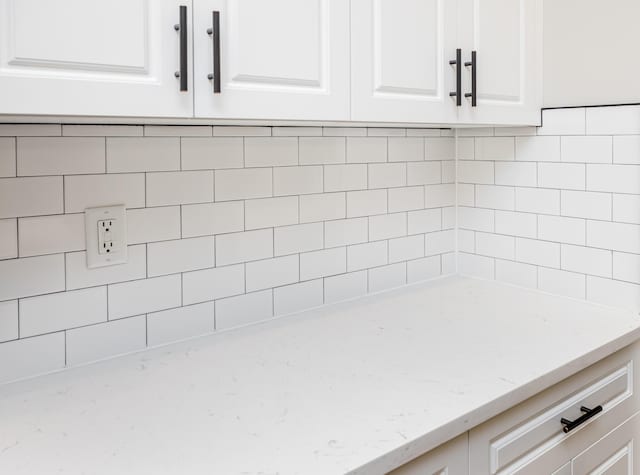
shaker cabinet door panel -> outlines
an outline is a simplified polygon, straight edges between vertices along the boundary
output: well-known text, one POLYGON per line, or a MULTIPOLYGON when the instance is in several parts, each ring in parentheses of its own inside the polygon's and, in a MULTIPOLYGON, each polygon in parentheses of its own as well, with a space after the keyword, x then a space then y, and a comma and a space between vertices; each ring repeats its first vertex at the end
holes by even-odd
POLYGON ((195 0, 194 33, 195 68, 194 76, 196 90, 195 111, 197 117, 256 119, 349 120, 349 17, 348 2, 339 0, 195 0), (216 40, 213 25, 213 12, 218 12, 219 23, 218 48, 214 47, 216 40), (219 75, 215 78, 214 64, 219 61, 219 75), (219 92, 213 91, 216 78, 220 84, 219 92))
POLYGON ((448 92, 455 90, 455 68, 448 65, 449 59, 455 58, 456 42, 456 2, 449 0, 351 0, 352 68, 352 119, 357 121, 420 122, 447 123, 455 121, 457 113, 455 104, 448 92))
POLYGON ((180 22, 180 5, 186 6, 187 37, 185 42, 188 68, 191 68, 191 0, 111 0, 107 2, 96 0, 0 0, 0 92, 1 114, 27 114, 186 117, 192 116, 193 103, 190 73, 187 69, 188 91, 180 92, 180 80, 174 75, 180 68, 180 32, 173 27, 180 22))

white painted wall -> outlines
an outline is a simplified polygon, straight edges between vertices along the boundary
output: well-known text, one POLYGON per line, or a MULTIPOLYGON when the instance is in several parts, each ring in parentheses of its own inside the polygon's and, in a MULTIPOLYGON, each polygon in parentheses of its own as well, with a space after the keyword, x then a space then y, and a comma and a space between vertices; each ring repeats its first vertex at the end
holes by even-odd
POLYGON ((640 47, 640 29, 637 24, 640 17, 640 0, 544 0, 544 107, 628 103, 640 102, 640 62, 638 58, 640 47))

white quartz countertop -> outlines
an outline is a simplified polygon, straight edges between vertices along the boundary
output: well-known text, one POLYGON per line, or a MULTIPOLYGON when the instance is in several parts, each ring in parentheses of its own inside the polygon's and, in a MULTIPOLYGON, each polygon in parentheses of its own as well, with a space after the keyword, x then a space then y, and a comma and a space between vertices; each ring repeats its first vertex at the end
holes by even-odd
POLYGON ((452 277, 268 322, 0 387, 0 474, 225 474, 378 474, 390 470, 478 424, 640 338, 640 319, 636 314, 495 283, 459 277, 452 277))

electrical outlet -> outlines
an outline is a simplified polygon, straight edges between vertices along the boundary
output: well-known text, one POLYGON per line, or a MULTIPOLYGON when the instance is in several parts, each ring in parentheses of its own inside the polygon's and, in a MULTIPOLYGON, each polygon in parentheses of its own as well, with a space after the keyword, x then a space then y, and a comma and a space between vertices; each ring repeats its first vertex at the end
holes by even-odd
POLYGON ((125 205, 117 205, 85 209, 85 222, 87 250, 86 254, 87 268, 93 268, 125 263, 127 259, 126 224, 125 205))

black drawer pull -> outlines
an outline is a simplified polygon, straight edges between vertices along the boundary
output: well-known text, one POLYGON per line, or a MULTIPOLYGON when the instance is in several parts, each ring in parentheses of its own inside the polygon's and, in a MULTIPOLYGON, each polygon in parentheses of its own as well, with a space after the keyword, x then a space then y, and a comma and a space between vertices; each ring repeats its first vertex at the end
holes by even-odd
POLYGON ((467 67, 471 67, 471 93, 465 93, 465 98, 471 98, 471 103, 472 107, 477 107, 477 55, 476 51, 471 51, 471 61, 466 62, 463 64, 467 67))
POLYGON ((180 82, 180 91, 188 91, 188 71, 187 73, 188 65, 188 42, 187 19, 187 7, 183 5, 179 7, 179 24, 174 25, 174 29, 179 32, 180 38, 180 56, 179 60, 180 64, 180 69, 174 73, 176 78, 179 78, 180 82))
POLYGON ((585 413, 577 419, 573 421, 568 420, 564 418, 561 419, 561 424, 564 424, 563 430, 566 434, 585 422, 603 410, 602 406, 598 404, 598 406, 592 409, 581 406, 580 410, 585 413))
POLYGON ((219 11, 212 11, 212 28, 207 28, 207 35, 212 36, 213 46, 213 56, 212 60, 213 68, 213 73, 208 74, 208 79, 213 81, 213 93, 220 93, 221 91, 220 57, 220 30, 219 11))
POLYGON ((462 54, 461 49, 457 48, 456 51, 456 60, 450 60, 449 64, 456 67, 456 90, 448 94, 452 97, 455 97, 456 101, 456 106, 462 106, 462 99, 461 101, 462 94, 462 71, 461 56, 462 54))

